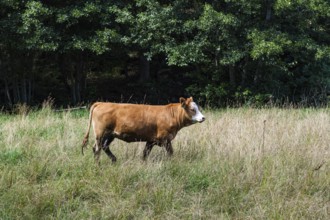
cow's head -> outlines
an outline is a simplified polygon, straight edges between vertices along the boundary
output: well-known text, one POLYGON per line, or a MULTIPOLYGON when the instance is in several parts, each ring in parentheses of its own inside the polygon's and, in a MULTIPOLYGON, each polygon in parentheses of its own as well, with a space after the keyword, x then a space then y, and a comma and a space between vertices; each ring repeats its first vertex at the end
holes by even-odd
POLYGON ((197 122, 201 123, 201 122, 205 121, 205 119, 204 115, 200 112, 198 107, 196 103, 194 102, 192 97, 186 99, 181 97, 180 100, 181 105, 182 107, 188 115, 192 122, 193 123, 197 123, 197 122))

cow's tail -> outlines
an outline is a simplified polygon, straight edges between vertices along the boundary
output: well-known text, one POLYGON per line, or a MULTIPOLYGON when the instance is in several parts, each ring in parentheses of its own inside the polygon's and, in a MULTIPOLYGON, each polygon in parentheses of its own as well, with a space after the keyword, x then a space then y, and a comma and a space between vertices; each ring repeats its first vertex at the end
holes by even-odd
POLYGON ((82 153, 84 156, 84 149, 87 145, 88 142, 90 129, 92 120, 93 111, 94 109, 97 105, 97 103, 96 103, 92 105, 90 109, 89 120, 88 130, 87 131, 84 137, 84 139, 82 145, 82 153))

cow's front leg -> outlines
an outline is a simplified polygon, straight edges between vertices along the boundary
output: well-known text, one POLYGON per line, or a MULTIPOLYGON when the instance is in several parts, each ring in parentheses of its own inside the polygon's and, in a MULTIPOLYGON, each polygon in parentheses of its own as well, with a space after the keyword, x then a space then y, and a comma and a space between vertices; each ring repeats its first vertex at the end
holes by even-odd
POLYGON ((143 152, 143 160, 147 160, 146 159, 150 153, 152 149, 155 144, 156 143, 151 142, 147 142, 143 152))
POLYGON ((169 141, 165 143, 165 148, 167 152, 168 157, 169 156, 172 156, 173 154, 173 149, 172 145, 170 141, 169 141))

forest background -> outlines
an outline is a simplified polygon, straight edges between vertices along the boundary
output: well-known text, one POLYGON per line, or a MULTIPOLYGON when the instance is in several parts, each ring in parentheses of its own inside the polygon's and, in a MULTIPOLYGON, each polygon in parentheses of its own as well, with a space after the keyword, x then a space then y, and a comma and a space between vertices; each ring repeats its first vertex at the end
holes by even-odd
POLYGON ((107 1, 103 0, 88 1, 84 0, 69 1, 59 0, 0 0, 0 104, 6 108, 12 107, 19 103, 38 105, 50 96, 56 106, 76 105, 97 100, 104 100, 120 102, 161 103, 176 102, 179 96, 193 96, 200 104, 214 107, 244 105, 255 105, 292 103, 304 106, 324 106, 329 104, 330 86, 330 3, 326 0, 186 0, 167 1, 137 0, 132 1, 122 0, 107 1))

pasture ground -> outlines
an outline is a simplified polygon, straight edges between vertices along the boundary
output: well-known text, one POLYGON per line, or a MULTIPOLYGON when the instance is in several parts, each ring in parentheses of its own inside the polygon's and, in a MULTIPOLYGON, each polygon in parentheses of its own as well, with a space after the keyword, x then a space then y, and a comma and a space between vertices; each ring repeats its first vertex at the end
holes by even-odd
POLYGON ((110 147, 119 160, 113 165, 102 151, 100 168, 95 164, 92 153, 93 133, 90 134, 90 143, 83 156, 80 148, 88 123, 88 111, 56 112, 45 106, 42 110, 16 115, 0 114, 0 219, 330 219, 330 109, 232 109, 204 111, 207 121, 182 129, 173 142, 174 154, 172 158, 168 159, 163 148, 154 147, 147 162, 142 162, 143 143, 126 143, 116 139, 110 147))

